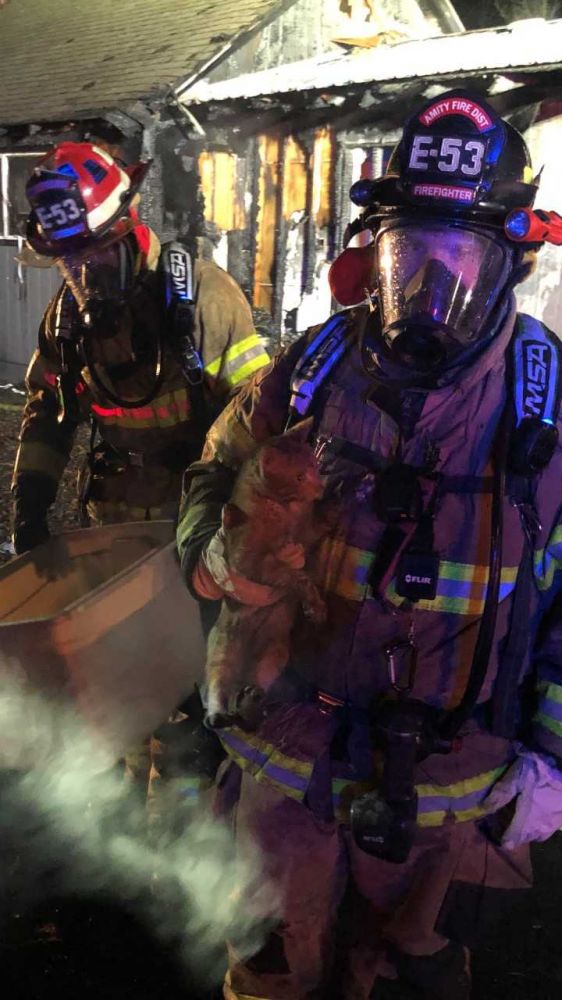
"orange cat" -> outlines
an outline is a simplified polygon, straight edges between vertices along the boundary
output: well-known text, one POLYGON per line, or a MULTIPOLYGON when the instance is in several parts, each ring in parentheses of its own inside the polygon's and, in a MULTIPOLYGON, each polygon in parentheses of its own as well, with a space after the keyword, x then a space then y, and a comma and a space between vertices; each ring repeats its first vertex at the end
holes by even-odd
POLYGON ((206 704, 208 725, 216 728, 236 724, 253 729, 261 719, 263 695, 287 665, 290 633, 299 607, 316 625, 325 621, 325 605, 317 589, 304 568, 306 550, 320 534, 314 516, 314 503, 322 495, 322 485, 313 448, 306 442, 312 421, 308 420, 263 445, 241 466, 230 502, 223 510, 226 561, 232 570, 245 578, 273 588, 279 598, 266 607, 242 605, 227 596, 223 601, 220 615, 210 635, 206 668, 206 704))

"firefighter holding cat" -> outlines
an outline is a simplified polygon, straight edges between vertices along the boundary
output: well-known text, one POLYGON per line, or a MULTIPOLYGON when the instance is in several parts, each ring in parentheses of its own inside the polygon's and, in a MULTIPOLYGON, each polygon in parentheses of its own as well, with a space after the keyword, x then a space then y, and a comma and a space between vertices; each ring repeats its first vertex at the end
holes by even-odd
POLYGON ((225 593, 242 604, 284 600, 238 579, 226 560, 221 512, 231 495, 237 469, 258 446, 308 416, 327 500, 338 510, 326 535, 308 557, 307 567, 327 603, 327 621, 320 629, 302 614, 293 627, 288 662, 267 691, 254 732, 240 716, 219 731, 229 757, 220 776, 217 810, 234 812, 237 839, 258 844, 281 903, 281 917, 258 954, 245 961, 230 950, 225 998, 377 997, 385 979, 396 978, 422 999, 461 1000, 470 996, 469 953, 486 923, 530 886, 529 841, 544 840, 562 825, 562 628, 560 492, 562 453, 558 445, 560 352, 557 340, 539 321, 517 313, 513 289, 527 274, 543 241, 562 242, 560 217, 531 210, 537 189, 524 139, 480 97, 454 90, 419 107, 408 120, 384 177, 354 185, 351 198, 364 209, 354 229, 372 233, 370 245, 344 251, 331 268, 332 291, 347 308, 280 355, 233 400, 209 431, 203 459, 188 472, 177 540, 187 585, 204 601, 225 593))

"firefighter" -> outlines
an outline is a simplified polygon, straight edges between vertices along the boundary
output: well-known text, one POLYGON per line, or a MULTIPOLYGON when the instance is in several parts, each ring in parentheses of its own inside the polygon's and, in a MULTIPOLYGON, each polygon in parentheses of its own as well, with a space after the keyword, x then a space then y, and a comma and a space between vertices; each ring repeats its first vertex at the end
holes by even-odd
POLYGON ((77 425, 92 420, 91 450, 80 496, 88 522, 96 525, 135 520, 176 518, 183 470, 200 455, 206 429, 227 399, 250 375, 267 363, 268 357, 254 328, 249 304, 233 278, 213 263, 192 258, 179 242, 161 248, 155 233, 139 221, 135 206, 148 163, 125 166, 96 144, 63 142, 41 158, 26 187, 31 207, 27 241, 31 262, 55 261, 64 282, 49 304, 39 330, 39 342, 26 375, 27 396, 12 484, 14 511, 13 542, 18 555, 48 539, 48 512, 56 497, 59 481, 70 456, 77 425))
POLYGON ((58 483, 69 457, 77 424, 90 416, 95 422, 100 440, 91 459, 92 477, 85 500, 91 521, 97 524, 175 516, 184 468, 198 456, 209 416, 220 409, 232 391, 269 360, 254 330, 250 307, 234 280, 213 263, 194 260, 192 331, 174 330, 174 317, 167 313, 165 277, 159 271, 160 244, 155 234, 138 220, 133 204, 148 165, 122 166, 95 144, 64 142, 47 154, 36 168, 26 189, 32 208, 27 242, 38 254, 54 259, 63 277, 63 285, 50 302, 39 331, 39 344, 27 372, 27 398, 13 479, 15 549, 19 555, 48 537, 47 513, 56 496, 58 483))
MULTIPOLYGON (((236 835, 241 844, 257 843, 281 913, 260 952, 246 961, 231 947, 224 997, 231 998, 378 997, 392 978, 421 998, 461 1000, 470 996, 469 952, 487 921, 525 892, 531 881, 528 841, 550 837, 562 819, 561 649, 560 548, 559 347, 556 337, 534 318, 517 314, 513 289, 527 274, 543 241, 562 242, 559 217, 531 209, 537 189, 524 139, 477 96, 454 90, 424 104, 407 120, 384 177, 352 187, 352 197, 364 210, 352 230, 372 234, 369 246, 347 247, 331 269, 333 295, 347 308, 282 353, 230 403, 208 433, 203 459, 188 471, 177 542, 187 585, 204 601, 218 598, 227 578, 230 602, 237 596, 235 572, 229 576, 221 540, 221 508, 230 497, 236 470, 258 444, 305 417, 313 416, 311 436, 325 481, 325 497, 339 512, 306 564, 326 599, 328 618, 320 629, 302 615, 293 629, 291 655, 282 675, 266 693, 261 720, 255 732, 234 724, 219 731, 229 757, 219 776, 217 810, 234 810, 236 835)), ((253 590, 245 583, 237 599, 248 602, 253 590)))

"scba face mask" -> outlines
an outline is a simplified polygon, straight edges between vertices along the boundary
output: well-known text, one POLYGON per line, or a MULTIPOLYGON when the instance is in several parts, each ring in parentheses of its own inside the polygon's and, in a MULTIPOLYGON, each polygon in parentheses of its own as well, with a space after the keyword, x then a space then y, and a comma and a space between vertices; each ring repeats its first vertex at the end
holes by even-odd
POLYGON ((394 360, 409 367, 428 372, 446 368, 461 354, 485 339, 497 306, 504 298, 514 266, 515 253, 499 235, 489 228, 416 217, 390 220, 383 224, 375 237, 375 259, 383 340, 394 360))
POLYGON ((81 317, 87 326, 99 327, 101 333, 111 334, 115 332, 124 308, 133 290, 137 265, 136 245, 133 237, 129 236, 100 249, 92 249, 85 255, 78 259, 71 257, 62 257, 56 262, 61 274, 76 300, 81 317))

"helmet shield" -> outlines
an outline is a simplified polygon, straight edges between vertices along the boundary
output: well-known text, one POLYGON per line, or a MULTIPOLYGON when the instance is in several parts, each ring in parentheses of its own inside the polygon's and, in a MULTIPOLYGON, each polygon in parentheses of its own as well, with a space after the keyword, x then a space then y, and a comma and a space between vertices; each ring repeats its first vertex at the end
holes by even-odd
POLYGON ((477 343, 485 329, 511 275, 514 252, 492 230, 425 219, 397 219, 382 226, 374 240, 383 338, 396 359, 426 372, 447 363, 463 351, 477 343))

